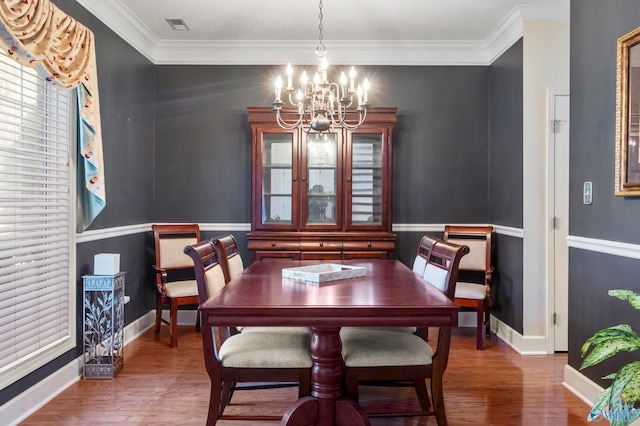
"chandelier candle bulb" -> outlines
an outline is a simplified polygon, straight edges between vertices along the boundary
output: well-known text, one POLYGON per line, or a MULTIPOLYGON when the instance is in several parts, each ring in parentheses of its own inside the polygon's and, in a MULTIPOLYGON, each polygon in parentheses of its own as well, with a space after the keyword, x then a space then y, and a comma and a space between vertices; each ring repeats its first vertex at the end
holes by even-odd
POLYGON ((352 66, 350 72, 350 92, 353 93, 355 92, 355 78, 356 74, 355 67, 352 66))
POLYGON ((292 90, 292 81, 293 71, 292 67, 289 62, 286 69, 287 77, 287 90, 292 90))
POLYGON ((279 75, 276 81, 275 94, 275 103, 280 103, 281 101, 280 96, 281 98, 281 92, 282 80, 280 76, 279 75))
POLYGON ((341 97, 342 99, 346 99, 346 90, 347 78, 344 72, 342 72, 341 75, 340 79, 341 91, 341 97))
POLYGON ((368 92, 369 88, 370 88, 368 79, 366 78, 365 77, 363 84, 363 92, 364 90, 363 96, 363 100, 364 104, 367 104, 368 102, 368 92))

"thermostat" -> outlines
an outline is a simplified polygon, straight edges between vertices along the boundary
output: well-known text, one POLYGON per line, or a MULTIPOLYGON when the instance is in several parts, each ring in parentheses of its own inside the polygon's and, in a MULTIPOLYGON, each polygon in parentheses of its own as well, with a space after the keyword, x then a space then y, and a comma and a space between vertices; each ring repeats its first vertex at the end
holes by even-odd
POLYGON ((584 181, 583 192, 583 204, 588 205, 592 204, 592 182, 590 181, 586 181, 585 183, 584 181))

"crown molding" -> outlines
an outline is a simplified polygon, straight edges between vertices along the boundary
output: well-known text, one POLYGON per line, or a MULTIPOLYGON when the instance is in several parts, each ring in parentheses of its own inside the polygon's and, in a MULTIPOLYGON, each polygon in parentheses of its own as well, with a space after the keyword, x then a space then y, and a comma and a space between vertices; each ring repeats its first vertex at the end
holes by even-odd
POLYGON ((82 6, 129 44, 153 63, 158 40, 148 29, 144 24, 133 15, 117 1, 99 0, 75 0, 82 6))
MULTIPOLYGON (((481 42, 378 41, 377 41, 328 41, 326 42, 328 56, 333 64, 368 65, 472 65, 486 64, 488 59, 485 45, 481 42)), ((290 63, 294 65, 308 65, 315 62, 313 42, 295 41, 233 41, 225 42, 199 41, 186 43, 181 41, 160 41, 158 45, 157 54, 154 59, 154 63, 160 65, 180 64, 195 65, 280 65, 284 63, 290 63)))
MULTIPOLYGON (((194 65, 271 65, 289 62, 293 64, 308 64, 313 62, 314 41, 168 41, 158 39, 126 8, 119 1, 107 0, 75 0, 154 64, 159 65, 177 64, 194 65)), ((523 20, 569 19, 569 3, 561 5, 518 5, 485 41, 334 41, 325 43, 332 63, 360 65, 489 65, 523 36, 523 20)))

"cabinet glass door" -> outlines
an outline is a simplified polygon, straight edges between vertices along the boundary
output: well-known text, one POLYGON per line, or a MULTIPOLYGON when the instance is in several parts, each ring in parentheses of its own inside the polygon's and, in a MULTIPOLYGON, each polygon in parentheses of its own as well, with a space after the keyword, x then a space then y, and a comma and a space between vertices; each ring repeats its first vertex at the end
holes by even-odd
POLYGON ((303 216, 305 228, 320 227, 334 227, 342 222, 339 219, 340 206, 338 204, 339 161, 340 162, 338 133, 311 133, 306 135, 303 158, 306 158, 305 170, 303 172, 303 189, 306 193, 303 199, 303 216))
POLYGON ((293 190, 292 186, 293 178, 293 139, 292 134, 277 134, 263 133, 262 138, 262 214, 261 224, 274 224, 291 225, 293 214, 292 208, 293 202, 293 190))
POLYGON ((382 225, 383 215, 383 140, 381 134, 368 134, 352 133, 350 163, 351 171, 351 193, 350 226, 377 226, 382 225))

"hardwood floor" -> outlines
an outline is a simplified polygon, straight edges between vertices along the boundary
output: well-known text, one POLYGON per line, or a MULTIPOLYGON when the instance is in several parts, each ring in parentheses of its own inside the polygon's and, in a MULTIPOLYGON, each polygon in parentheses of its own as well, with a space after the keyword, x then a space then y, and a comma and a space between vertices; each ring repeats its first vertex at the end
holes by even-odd
MULTIPOLYGON (((151 329, 125 347, 124 371, 112 380, 80 380, 24 421, 23 425, 204 425, 207 412, 210 383, 204 368, 200 334, 193 331, 193 327, 179 327, 179 348, 172 349, 168 345, 167 326, 156 340, 151 329)), ((586 420, 590 407, 562 386, 563 370, 567 358, 565 354, 546 356, 521 356, 493 335, 490 346, 481 352, 475 350, 475 328, 454 329, 450 358, 444 384, 445 402, 449 425, 576 425, 589 424, 586 420)), ((281 416, 297 396, 297 388, 287 388, 236 392, 224 416, 245 415, 281 416)), ((418 407, 412 389, 361 387, 361 402, 365 409, 406 406, 418 407)), ((436 425, 434 417, 371 418, 372 425, 436 425)), ((278 425, 278 420, 247 421, 223 419, 218 422, 219 426, 278 425)))

